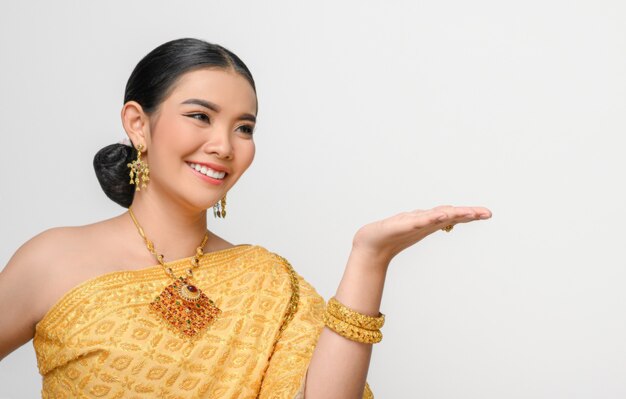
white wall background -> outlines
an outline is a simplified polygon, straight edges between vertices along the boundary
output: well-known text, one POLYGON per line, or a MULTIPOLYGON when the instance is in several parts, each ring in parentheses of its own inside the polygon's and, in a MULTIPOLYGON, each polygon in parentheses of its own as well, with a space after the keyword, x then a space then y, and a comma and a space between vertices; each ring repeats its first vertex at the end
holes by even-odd
MULTIPOLYGON (((0 268, 22 243, 48 227, 92 223, 124 212, 101 192, 91 165, 95 151, 124 137, 119 115, 126 79, 140 58, 159 44, 178 37, 197 37, 224 45, 244 59, 257 81, 260 102, 256 162, 229 195, 229 218, 209 225, 233 243, 257 243, 285 256, 325 299, 333 295, 343 272, 353 234, 362 224, 403 211, 443 204, 488 206, 493 212, 493 219, 459 226, 451 233, 436 233, 398 256, 390 268, 381 309, 387 316, 383 341, 375 346, 368 379, 377 398, 626 398, 626 292, 624 142, 626 94, 626 4, 622 1, 378 1, 257 2, 256 1, 2 2, 0 15, 0 268)), ((41 384, 31 341, 0 362, 0 398, 37 398, 41 384)))

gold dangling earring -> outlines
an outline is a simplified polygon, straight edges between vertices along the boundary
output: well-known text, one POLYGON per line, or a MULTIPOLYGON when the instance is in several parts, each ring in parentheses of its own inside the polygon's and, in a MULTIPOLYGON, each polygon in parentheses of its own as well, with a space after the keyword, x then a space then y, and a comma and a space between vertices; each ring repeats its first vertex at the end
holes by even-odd
POLYGON ((214 205, 213 208, 214 217, 219 218, 225 218, 226 214, 226 193, 223 198, 214 205))
POLYGON ((143 148, 143 144, 138 144, 136 148, 138 153, 137 154, 137 159, 131 163, 126 164, 130 169, 130 184, 136 184, 136 191, 140 191, 139 182, 139 175, 141 174, 142 183, 141 187, 146 188, 146 182, 149 181, 149 170, 147 162, 141 159, 141 155, 143 148))
POLYGON ((221 200, 221 207, 220 205, 221 211, 221 217, 224 218, 225 218, 226 214, 226 193, 225 195, 221 200))

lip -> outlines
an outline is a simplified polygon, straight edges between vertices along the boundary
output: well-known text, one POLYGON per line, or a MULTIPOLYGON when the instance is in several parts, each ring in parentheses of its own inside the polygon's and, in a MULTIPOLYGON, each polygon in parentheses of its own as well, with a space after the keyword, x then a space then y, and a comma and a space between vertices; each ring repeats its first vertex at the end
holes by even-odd
MULTIPOLYGON (((216 179, 201 173, 190 167, 189 164, 191 162, 187 162, 189 168, 191 172, 201 179, 211 184, 215 185, 219 185, 224 184, 224 180, 227 178, 228 174, 221 180, 216 179)), ((207 164, 203 163, 197 163, 203 165, 208 166, 207 164)))
POLYGON ((230 174, 230 171, 227 167, 212 163, 193 161, 186 161, 188 164, 192 163, 205 166, 219 172, 226 172, 226 174, 230 174))

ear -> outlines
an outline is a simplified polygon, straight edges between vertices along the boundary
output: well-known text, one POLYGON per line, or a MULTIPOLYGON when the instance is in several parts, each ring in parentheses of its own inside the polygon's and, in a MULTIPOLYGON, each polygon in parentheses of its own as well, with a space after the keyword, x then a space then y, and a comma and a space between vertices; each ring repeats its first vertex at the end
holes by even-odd
POLYGON ((121 111, 122 124, 132 143, 134 148, 136 148, 138 144, 143 144, 144 148, 148 148, 148 139, 150 127, 149 118, 144 112, 142 107, 137 101, 127 101, 124 105, 121 111))

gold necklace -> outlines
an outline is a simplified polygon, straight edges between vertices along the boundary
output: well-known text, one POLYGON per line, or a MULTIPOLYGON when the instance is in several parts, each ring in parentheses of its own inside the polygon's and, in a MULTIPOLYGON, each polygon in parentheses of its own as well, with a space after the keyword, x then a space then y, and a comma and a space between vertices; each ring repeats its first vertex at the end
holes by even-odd
POLYGON ((171 267, 167 267, 163 260, 163 255, 156 252, 153 244, 145 235, 142 228, 137 221, 130 206, 129 212, 148 249, 157 259, 167 274, 175 280, 168 286, 149 304, 150 309, 165 320, 170 327, 188 337, 193 337, 203 330, 215 320, 221 311, 199 288, 189 281, 193 276, 193 268, 199 267, 199 258, 204 255, 203 248, 209 238, 207 230, 202 241, 191 261, 191 267, 186 271, 187 276, 176 276, 171 267))

